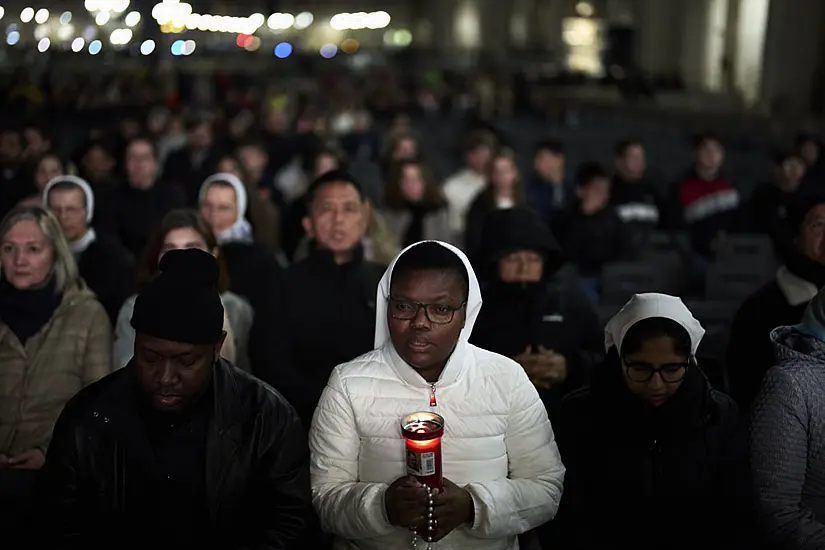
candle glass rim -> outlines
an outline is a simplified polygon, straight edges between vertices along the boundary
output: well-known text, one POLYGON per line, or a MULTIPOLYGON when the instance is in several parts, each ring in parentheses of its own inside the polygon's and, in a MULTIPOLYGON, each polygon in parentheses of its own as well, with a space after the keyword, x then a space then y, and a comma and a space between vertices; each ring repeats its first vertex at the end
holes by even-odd
POLYGON ((430 440, 439 438, 443 436, 444 426, 444 420, 442 416, 437 413, 422 411, 406 415, 401 422, 402 434, 404 438, 414 440, 430 440), (414 432, 408 429, 408 426, 415 422, 430 422, 434 423, 439 427, 435 430, 422 433, 414 432))

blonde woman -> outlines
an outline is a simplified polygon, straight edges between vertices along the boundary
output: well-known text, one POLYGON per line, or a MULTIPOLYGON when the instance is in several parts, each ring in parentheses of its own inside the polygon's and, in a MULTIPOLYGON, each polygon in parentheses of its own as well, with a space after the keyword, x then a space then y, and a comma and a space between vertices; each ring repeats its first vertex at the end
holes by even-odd
POLYGON ((0 225, 0 468, 38 469, 42 466, 55 422, 64 406, 79 390, 111 372, 111 326, 105 310, 79 276, 73 256, 56 217, 40 206, 20 206, 9 212, 0 225))

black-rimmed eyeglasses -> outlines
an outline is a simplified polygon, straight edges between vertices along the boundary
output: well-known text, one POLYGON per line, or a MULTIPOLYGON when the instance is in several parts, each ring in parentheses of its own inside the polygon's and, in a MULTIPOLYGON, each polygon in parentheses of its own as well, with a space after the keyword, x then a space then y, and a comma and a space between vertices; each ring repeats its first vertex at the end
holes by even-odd
POLYGON ((657 367, 643 362, 634 362, 624 361, 624 366, 627 377, 633 382, 644 383, 649 382, 657 372, 664 383, 670 384, 677 383, 683 380, 688 369, 692 362, 690 358, 682 363, 675 363, 662 365, 657 367))
POLYGON ((390 313, 393 318, 399 320, 412 320, 416 318, 420 309, 424 309, 426 317, 429 321, 435 324, 445 325, 451 323, 454 317, 455 312, 463 308, 467 305, 466 301, 458 306, 451 306, 444 304, 430 304, 399 300, 389 297, 388 302, 390 313))

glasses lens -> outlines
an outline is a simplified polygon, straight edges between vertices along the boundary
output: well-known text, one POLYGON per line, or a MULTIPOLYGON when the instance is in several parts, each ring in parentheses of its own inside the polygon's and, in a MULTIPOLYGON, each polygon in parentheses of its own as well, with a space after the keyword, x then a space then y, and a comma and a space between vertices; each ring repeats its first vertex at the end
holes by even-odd
POLYGON ((628 377, 635 382, 646 382, 651 379, 653 374, 654 370, 651 368, 640 366, 628 366, 627 371, 628 377))
POLYGON ((685 366, 681 365, 671 365, 663 368, 660 372, 662 378, 665 382, 672 383, 678 382, 682 380, 685 376, 686 370, 685 366))
MULTIPOLYGON (((425 313, 430 322, 438 324, 447 324, 451 322, 453 318, 455 310, 449 306, 434 304, 425 305, 425 313)), ((391 314, 393 318, 400 320, 411 320, 415 318, 418 313, 419 308, 419 304, 395 300, 390 299, 391 314)))
POLYGON ((635 382, 646 382, 652 379, 653 375, 658 372, 665 383, 675 383, 680 381, 684 378, 686 371, 685 365, 670 365, 657 369, 645 366, 630 365, 627 369, 628 377, 635 382))
POLYGON ((440 305, 427 305, 427 316, 432 322, 440 324, 446 324, 451 321, 454 313, 454 310, 448 306, 440 305))
POLYGON ((410 320, 416 317, 418 309, 417 304, 394 300, 390 300, 391 314, 393 318, 401 320, 410 320))

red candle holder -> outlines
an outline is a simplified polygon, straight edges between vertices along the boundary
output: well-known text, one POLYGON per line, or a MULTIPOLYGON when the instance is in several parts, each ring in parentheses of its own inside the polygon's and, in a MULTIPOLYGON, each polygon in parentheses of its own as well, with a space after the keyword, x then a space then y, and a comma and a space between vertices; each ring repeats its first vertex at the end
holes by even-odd
POLYGON ((433 489, 440 489, 442 485, 442 464, 441 441, 444 431, 444 419, 440 415, 430 412, 417 412, 403 418, 401 425, 406 447, 407 473, 415 477, 422 483, 433 489))

